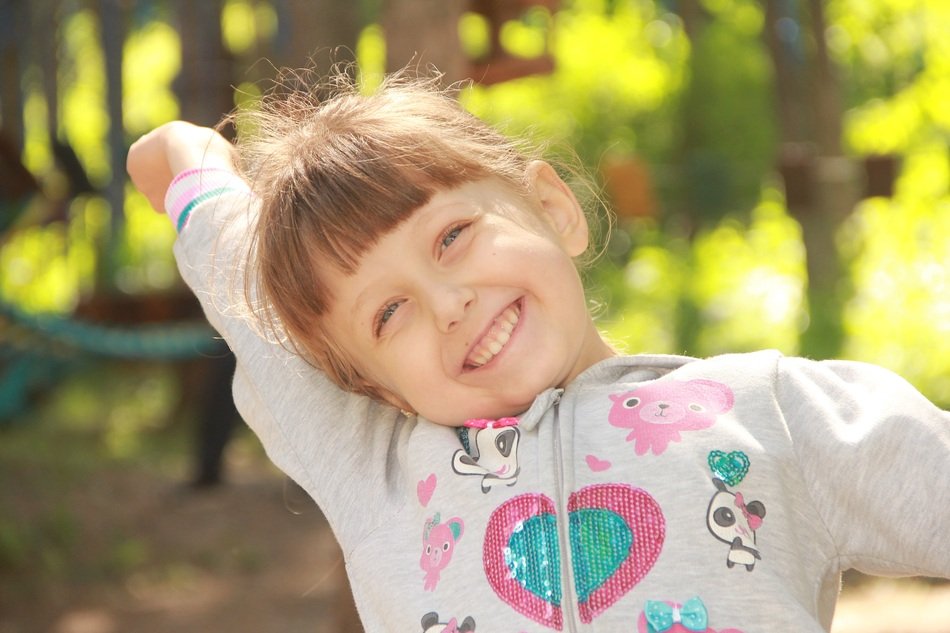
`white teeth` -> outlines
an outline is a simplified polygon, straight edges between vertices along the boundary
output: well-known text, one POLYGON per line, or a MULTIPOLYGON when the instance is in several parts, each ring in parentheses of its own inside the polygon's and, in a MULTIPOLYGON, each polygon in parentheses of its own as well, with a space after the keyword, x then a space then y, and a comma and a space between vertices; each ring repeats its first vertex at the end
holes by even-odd
POLYGON ((483 339, 476 347, 465 363, 470 366, 479 367, 485 364, 501 351, 510 339, 512 333, 520 318, 520 311, 510 306, 498 317, 483 339))

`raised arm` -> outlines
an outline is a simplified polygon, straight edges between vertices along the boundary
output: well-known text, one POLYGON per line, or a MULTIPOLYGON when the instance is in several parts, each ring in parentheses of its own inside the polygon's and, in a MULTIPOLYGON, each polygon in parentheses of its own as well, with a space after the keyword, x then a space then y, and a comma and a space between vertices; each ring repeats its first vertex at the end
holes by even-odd
POLYGON ((247 260, 248 234, 256 219, 258 200, 234 169, 234 147, 212 129, 174 121, 155 130, 133 144, 126 165, 133 182, 157 210, 167 210, 179 232, 174 252, 182 277, 200 301, 210 323, 225 340, 238 359, 233 392, 239 412, 261 441, 272 461, 304 488, 321 505, 344 548, 352 547, 391 512, 380 498, 376 504, 352 504, 367 491, 391 489, 400 475, 396 460, 387 457, 394 433, 398 433, 407 421, 395 409, 338 389, 321 373, 279 345, 264 339, 245 306, 244 269, 247 260))

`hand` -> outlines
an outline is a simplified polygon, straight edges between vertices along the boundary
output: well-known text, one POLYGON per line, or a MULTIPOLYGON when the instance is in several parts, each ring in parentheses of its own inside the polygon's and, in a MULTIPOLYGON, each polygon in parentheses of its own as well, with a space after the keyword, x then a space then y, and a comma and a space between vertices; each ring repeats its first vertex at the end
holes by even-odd
POLYGON ((234 148, 226 139, 210 128, 197 126, 183 121, 174 121, 163 125, 141 137, 130 147, 126 167, 132 182, 147 199, 156 211, 164 213, 164 196, 171 182, 176 175, 187 169, 217 167, 234 170, 234 148))

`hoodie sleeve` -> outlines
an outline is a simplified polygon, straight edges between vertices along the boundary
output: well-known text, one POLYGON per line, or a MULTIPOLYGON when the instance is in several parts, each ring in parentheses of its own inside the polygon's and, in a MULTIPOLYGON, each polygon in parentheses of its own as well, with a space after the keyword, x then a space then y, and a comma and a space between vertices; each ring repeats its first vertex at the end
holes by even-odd
POLYGON ((807 487, 837 548, 840 569, 854 568, 872 574, 950 577, 950 413, 937 408, 903 379, 883 368, 861 363, 842 361, 818 362, 787 358, 778 360, 775 390, 807 487))
POLYGON ((337 388, 321 373, 261 333, 245 307, 244 268, 249 231, 257 212, 257 200, 237 175, 221 170, 197 170, 179 175, 169 189, 165 204, 180 232, 174 251, 181 275, 202 304, 207 319, 228 344, 238 360, 232 391, 239 412, 261 441, 270 459, 314 498, 328 518, 344 548, 351 547, 397 508, 389 508, 377 492, 392 488, 400 474, 389 454, 394 439, 409 423, 399 411, 337 388), (352 503, 354 498, 373 498, 373 503, 352 503))

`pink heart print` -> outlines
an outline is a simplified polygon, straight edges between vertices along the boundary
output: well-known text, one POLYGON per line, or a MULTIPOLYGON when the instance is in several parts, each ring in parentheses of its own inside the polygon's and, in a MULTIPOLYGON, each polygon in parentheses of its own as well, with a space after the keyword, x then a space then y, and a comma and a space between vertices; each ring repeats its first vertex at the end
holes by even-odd
POLYGON ((610 461, 600 459, 594 455, 591 454, 586 456, 586 461, 590 469, 594 472, 600 472, 609 469, 612 465, 610 461))
POLYGON ((554 502, 544 494, 528 493, 511 498, 493 511, 486 528, 483 549, 484 570, 489 584, 498 596, 517 612, 549 628, 560 631, 564 628, 563 602, 568 599, 561 578, 562 560, 569 554, 561 551, 562 544, 569 547, 573 578, 573 595, 576 600, 576 613, 582 623, 588 624, 632 590, 650 571, 660 555, 665 539, 665 518, 659 505, 647 491, 625 484, 593 484, 569 495, 566 516, 560 516, 554 502), (558 534, 561 521, 569 526, 569 536, 563 544, 558 534))
POLYGON ((427 506, 435 490, 437 478, 433 472, 425 479, 421 480, 417 483, 417 494, 419 501, 423 507, 427 506))

